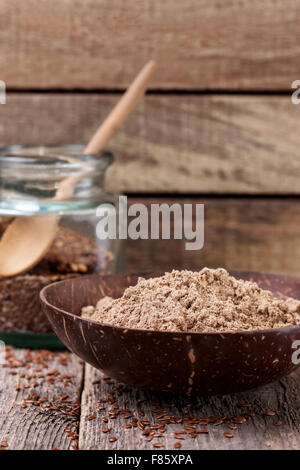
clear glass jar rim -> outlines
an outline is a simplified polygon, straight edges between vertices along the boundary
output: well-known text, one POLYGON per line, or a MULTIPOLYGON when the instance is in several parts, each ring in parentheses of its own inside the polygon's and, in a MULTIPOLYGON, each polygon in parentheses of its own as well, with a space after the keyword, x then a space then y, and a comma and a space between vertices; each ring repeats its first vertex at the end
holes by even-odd
POLYGON ((109 150, 105 150, 97 154, 84 154, 84 150, 85 146, 81 144, 60 144, 56 145, 52 144, 39 144, 37 145, 10 145, 0 147, 0 166, 15 166, 19 168, 46 169, 64 170, 71 169, 69 170, 81 169, 83 165, 88 164, 96 167, 100 167, 104 169, 112 163, 114 159, 113 155, 109 150))
POLYGON ((0 148, 0 215, 20 216, 25 215, 36 215, 48 213, 62 213, 91 208, 103 200, 106 168, 113 162, 113 156, 111 152, 105 151, 95 154, 84 154, 84 145, 75 144, 65 145, 12 145, 0 148), (81 175, 74 187, 73 195, 63 200, 53 200, 56 192, 62 182, 67 179, 75 177, 81 175))

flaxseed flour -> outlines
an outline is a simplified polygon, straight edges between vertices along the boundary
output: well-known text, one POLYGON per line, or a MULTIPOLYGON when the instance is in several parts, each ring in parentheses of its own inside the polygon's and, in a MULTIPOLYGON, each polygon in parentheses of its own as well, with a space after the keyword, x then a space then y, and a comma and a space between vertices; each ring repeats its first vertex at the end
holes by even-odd
POLYGON ((255 330, 288 326, 300 324, 300 301, 289 298, 281 299, 275 298, 270 291, 263 290, 254 282, 234 279, 225 269, 213 269, 205 268, 198 272, 193 272, 186 270, 179 271, 175 270, 160 277, 148 279, 140 278, 135 286, 130 287, 125 290, 122 297, 117 299, 106 297, 100 300, 95 307, 87 306, 82 309, 82 316, 91 320, 116 325, 121 327, 169 331, 196 332, 216 332, 242 330, 255 330))

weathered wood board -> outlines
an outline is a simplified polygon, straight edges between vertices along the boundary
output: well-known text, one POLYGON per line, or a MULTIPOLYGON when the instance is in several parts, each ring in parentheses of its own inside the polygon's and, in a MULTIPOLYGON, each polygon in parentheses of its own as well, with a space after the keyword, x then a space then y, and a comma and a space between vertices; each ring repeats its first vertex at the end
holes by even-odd
POLYGON ((263 449, 298 449, 300 441, 299 425, 300 419, 300 403, 298 391, 300 380, 300 373, 296 372, 276 383, 251 391, 230 395, 210 397, 198 397, 188 398, 184 396, 174 396, 129 388, 118 396, 113 385, 108 385, 102 380, 99 371, 87 365, 85 375, 85 382, 82 397, 82 404, 79 443, 79 449, 155 449, 154 444, 160 442, 164 445, 161 449, 174 449, 174 444, 180 442, 183 449, 238 449, 242 450, 263 449), (161 437, 156 437, 151 441, 147 441, 146 437, 138 426, 125 430, 124 425, 131 423, 131 418, 125 420, 121 413, 114 419, 109 419, 108 411, 112 408, 111 404, 100 401, 108 398, 109 393, 114 393, 116 402, 120 408, 128 409, 137 420, 147 419, 150 423, 146 428, 160 421, 153 410, 162 409, 176 418, 182 417, 186 414, 192 417, 200 417, 233 418, 249 413, 256 414, 236 426, 234 430, 228 428, 225 422, 217 424, 201 425, 197 423, 196 430, 202 429, 209 430, 208 434, 199 434, 193 438, 187 434, 183 434, 183 440, 174 438, 174 430, 184 431, 184 423, 169 424, 165 426, 166 430, 161 437), (223 433, 231 433, 234 438, 226 438, 223 433), (269 416, 264 413, 272 411, 275 416, 269 416), (101 403, 104 409, 100 410, 96 407, 101 403), (112 437, 116 437, 115 443, 108 440, 112 437), (103 423, 103 417, 108 418, 108 422, 103 423), (109 432, 103 432, 103 428, 107 428, 109 432), (146 415, 141 417, 140 410, 146 415), (281 420, 281 425, 275 425, 281 420))
MULTIPOLYGON (((148 95, 110 143, 109 147, 116 155, 116 164, 108 171, 107 188, 116 192, 189 193, 201 194, 205 193, 266 194, 299 194, 300 156, 300 134, 296 132, 296 125, 300 117, 300 106, 292 104, 289 96, 171 95, 148 95)), ((62 143, 87 142, 99 124, 107 115, 119 98, 119 94, 69 94, 13 93, 8 95, 6 105, 0 106, 0 145, 20 143, 29 144, 42 142, 55 144, 62 143)))
POLYGON ((66 429, 78 434, 80 410, 80 396, 83 377, 83 366, 76 357, 67 353, 57 353, 19 350, 13 349, 15 358, 12 363, 4 361, 1 354, 0 379, 0 442, 5 441, 8 445, 7 449, 19 450, 68 449, 77 448, 77 439, 72 440, 66 429), (10 365, 19 360, 20 364, 14 367, 10 365), (38 404, 39 400, 46 398, 42 403, 38 404), (67 413, 72 409, 76 411, 72 413, 67 413))
MULTIPOLYGON (((300 444, 299 426, 300 418, 300 405, 298 393, 300 375, 297 371, 278 382, 252 391, 224 396, 206 397, 192 397, 169 395, 134 389, 130 387, 121 387, 113 381, 108 382, 99 371, 86 364, 84 375, 83 368, 77 358, 67 353, 52 353, 43 351, 43 354, 31 352, 31 367, 1 367, 0 416, 0 443, 7 442, 9 449, 50 449, 70 449, 78 447, 82 449, 157 449, 153 445, 160 442, 164 445, 160 449, 173 449, 175 443, 181 442, 181 449, 298 449, 300 444), (166 414, 173 415, 176 420, 186 417, 215 417, 215 423, 204 424, 196 423, 196 430, 207 430, 208 434, 201 434, 191 437, 185 431, 184 422, 166 423, 165 432, 149 441, 143 433, 139 423, 142 419, 150 421, 146 428, 161 422, 166 418, 160 418, 161 410, 166 410, 166 414), (132 416, 126 418, 122 413, 111 419, 109 412, 117 404, 122 409, 129 410, 132 416), (33 392, 49 399, 40 405, 34 404, 38 399, 28 397, 33 392), (71 384, 64 388, 58 378, 72 374, 71 384), (39 367, 43 369, 44 378, 27 378, 39 367), (236 419, 243 422, 236 423, 236 429, 230 429, 224 417, 236 419), (69 416, 63 412, 73 407, 74 400, 78 414, 69 416), (125 428, 131 422, 132 418, 136 418, 137 427, 125 428), (175 439, 174 430, 181 432, 182 439, 175 439), (60 410, 49 409, 49 403, 58 405, 60 410), (68 429, 74 430, 76 435, 74 439, 68 434, 68 429), (226 438, 223 433, 231 433, 234 438, 226 438), (55 377, 53 385, 46 382, 55 377), (60 399, 66 394, 70 396, 64 400, 60 399), (113 443, 108 440, 113 437, 117 437, 113 443), (47 369, 41 366, 44 359, 47 369), (80 409, 77 404, 77 397, 82 407, 80 409), (40 382, 39 386, 34 386, 35 381, 40 382), (31 387, 23 388, 29 382, 31 387), (103 428, 108 428, 108 432, 103 432, 103 428), (15 391, 17 385, 21 390, 15 391), (245 420, 239 418, 247 415, 245 420), (38 406, 44 407, 42 412, 38 406), (218 422, 222 417, 224 422, 218 422), (271 411, 274 415, 266 414, 271 411), (26 408, 21 406, 25 402, 26 408)), ((12 350, 16 360, 23 360, 29 353, 24 350, 12 350)))
POLYGON ((152 89, 248 89, 289 90, 292 81, 300 77, 300 25, 299 14, 300 6, 298 0, 253 0, 249 1, 223 0, 187 0, 181 2, 154 0, 150 2, 97 0, 54 0, 49 1, 31 0, 0 0, 0 61, 1 79, 6 81, 8 87, 21 89, 44 88, 120 89, 126 87, 139 68, 150 58, 156 59, 158 64, 157 72, 151 84, 152 89))
MULTIPOLYGON (((214 267, 224 267, 228 269, 246 270, 283 273, 298 276, 300 272, 300 200, 296 198, 223 198, 150 198, 137 197, 128 199, 128 205, 137 202, 145 204, 151 214, 151 203, 160 204, 164 202, 169 204, 180 203, 183 212, 183 205, 188 203, 197 204, 204 203, 205 219, 205 237, 203 249, 196 251, 189 251, 185 249, 185 240, 128 240, 126 248, 126 271, 152 271, 169 270, 173 268, 200 270, 203 266, 214 267)), ((173 223, 171 233, 173 235, 173 223)), ((195 206, 193 212, 195 217, 195 206)))

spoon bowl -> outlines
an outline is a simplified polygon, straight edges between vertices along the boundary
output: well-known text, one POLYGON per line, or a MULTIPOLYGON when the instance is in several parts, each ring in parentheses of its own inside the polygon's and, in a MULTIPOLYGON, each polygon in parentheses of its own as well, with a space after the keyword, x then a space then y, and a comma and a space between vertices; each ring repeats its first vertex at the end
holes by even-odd
MULTIPOLYGON (((282 328, 251 331, 241 331, 218 333, 193 333, 157 331, 118 327, 81 318, 80 313, 83 306, 96 304, 99 299, 105 296, 120 297, 127 287, 135 284, 141 275, 146 278, 159 276, 160 272, 147 274, 90 276, 62 281, 49 285, 42 290, 40 296, 43 308, 56 334, 69 349, 84 360, 120 382, 138 387, 167 392, 208 395, 238 392, 264 385, 277 380, 291 372, 298 367, 292 360, 294 340, 300 339, 300 325, 282 328)), ((300 300, 300 279, 278 275, 249 272, 231 272, 235 277, 256 282, 263 288, 270 290, 277 296, 289 296, 300 300)))

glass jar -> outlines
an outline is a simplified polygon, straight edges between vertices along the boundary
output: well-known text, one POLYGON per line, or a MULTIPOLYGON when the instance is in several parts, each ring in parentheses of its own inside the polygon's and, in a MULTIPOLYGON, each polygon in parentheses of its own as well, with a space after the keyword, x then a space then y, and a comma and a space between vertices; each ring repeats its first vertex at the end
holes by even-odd
POLYGON ((40 309, 39 292, 45 285, 68 278, 99 272, 119 272, 122 268, 122 251, 119 240, 100 240, 96 235, 96 228, 99 218, 96 211, 101 204, 113 204, 118 212, 117 197, 106 192, 104 188, 105 171, 113 160, 112 153, 105 151, 98 155, 85 155, 83 145, 37 146, 25 146, 15 145, 0 148, 0 238, 14 218, 22 217, 58 215, 58 226, 55 237, 49 249, 40 261, 28 271, 9 277, 0 277, 0 341, 22 347, 31 347, 46 348, 59 347, 61 343, 52 332, 50 325, 40 309), (67 199, 54 198, 63 181, 75 176, 75 186, 67 199))

